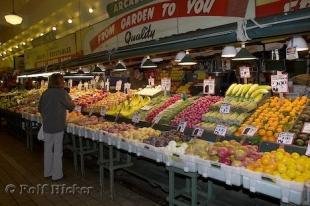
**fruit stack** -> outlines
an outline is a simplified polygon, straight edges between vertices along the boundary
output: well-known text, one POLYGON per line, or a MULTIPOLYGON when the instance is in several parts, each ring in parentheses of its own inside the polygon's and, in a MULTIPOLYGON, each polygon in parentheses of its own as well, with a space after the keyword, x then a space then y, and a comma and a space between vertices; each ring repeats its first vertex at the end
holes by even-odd
POLYGON ((289 131, 293 126, 296 120, 303 109, 305 104, 307 103, 307 97, 303 96, 304 97, 299 97, 295 99, 289 99, 276 97, 272 97, 268 100, 253 113, 241 126, 235 134, 236 136, 240 136, 245 127, 249 125, 258 128, 258 134, 262 139, 264 141, 268 141, 275 142, 279 133, 289 131))
POLYGON ((160 136, 158 137, 151 137, 147 139, 143 140, 144 143, 152 145, 156 147, 166 147, 169 143, 170 141, 174 141, 180 143, 184 142, 188 142, 190 139, 189 137, 184 135, 184 134, 174 130, 169 131, 163 132, 162 132, 160 136))

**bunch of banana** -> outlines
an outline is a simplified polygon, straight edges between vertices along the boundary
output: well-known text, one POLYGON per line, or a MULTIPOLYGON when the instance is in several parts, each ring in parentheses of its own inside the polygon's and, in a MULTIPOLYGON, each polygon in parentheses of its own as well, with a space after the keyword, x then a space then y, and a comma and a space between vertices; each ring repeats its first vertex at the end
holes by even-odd
POLYGON ((233 97, 246 99, 253 100, 256 102, 258 102, 262 99, 263 95, 268 93, 271 89, 271 86, 266 85, 250 84, 237 84, 235 83, 231 85, 226 92, 225 96, 228 96, 233 97))

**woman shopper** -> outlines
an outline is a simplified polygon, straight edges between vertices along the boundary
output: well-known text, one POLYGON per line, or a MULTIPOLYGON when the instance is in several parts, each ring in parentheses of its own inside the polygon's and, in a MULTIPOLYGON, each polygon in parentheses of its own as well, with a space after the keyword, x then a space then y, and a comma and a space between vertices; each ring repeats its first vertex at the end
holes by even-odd
POLYGON ((63 152, 63 136, 65 128, 66 120, 66 116, 67 110, 72 111, 75 106, 71 98, 68 93, 64 88, 64 80, 62 75, 58 73, 51 75, 49 79, 48 88, 42 95, 39 102, 39 111, 41 114, 43 120, 44 152, 44 177, 52 177, 52 180, 58 180, 63 178, 62 160, 63 152))

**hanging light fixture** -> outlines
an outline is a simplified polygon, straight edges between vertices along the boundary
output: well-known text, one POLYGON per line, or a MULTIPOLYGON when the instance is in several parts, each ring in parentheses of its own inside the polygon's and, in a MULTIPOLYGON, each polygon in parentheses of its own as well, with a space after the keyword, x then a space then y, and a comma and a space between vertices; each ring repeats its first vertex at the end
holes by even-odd
POLYGON ((237 61, 252 60, 258 59, 250 53, 245 47, 245 45, 243 42, 240 50, 232 60, 237 61))
POLYGON ((141 64, 141 68, 147 69, 148 68, 157 68, 157 65, 155 63, 154 64, 150 58, 150 56, 148 56, 142 60, 141 64))
POLYGON ((119 60, 114 69, 112 70, 115 71, 126 71, 127 70, 126 67, 125 63, 119 60))
POLYGON ((179 51, 181 52, 178 52, 175 58, 175 62, 181 62, 181 60, 185 57, 186 53, 183 51, 179 51))
POLYGON ((190 66, 195 65, 198 63, 194 61, 189 54, 189 51, 186 51, 185 55, 182 59, 178 64, 178 65, 185 66, 190 66))
POLYGON ((12 13, 4 16, 5 19, 7 23, 14 25, 18 25, 22 23, 23 19, 23 18, 15 13, 14 2, 14 0, 12 0, 12 13))
POLYGON ((296 47, 296 50, 299 51, 305 51, 309 49, 307 43, 303 37, 299 36, 294 36, 288 43, 288 47, 296 47))
POLYGON ((104 67, 102 68, 98 65, 100 64, 96 64, 96 65, 93 71, 92 72, 92 73, 97 74, 101 74, 105 72, 106 71, 104 67))
POLYGON ((225 58, 229 58, 234 57, 236 56, 237 52, 236 48, 233 46, 225 46, 222 51, 222 55, 221 56, 225 58))

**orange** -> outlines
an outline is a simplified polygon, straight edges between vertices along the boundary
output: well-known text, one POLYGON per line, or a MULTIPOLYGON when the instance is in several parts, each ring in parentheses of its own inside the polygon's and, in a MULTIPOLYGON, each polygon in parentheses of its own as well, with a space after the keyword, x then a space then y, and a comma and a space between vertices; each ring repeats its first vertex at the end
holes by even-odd
POLYGON ((267 137, 268 136, 273 136, 273 132, 269 130, 266 132, 267 137))

